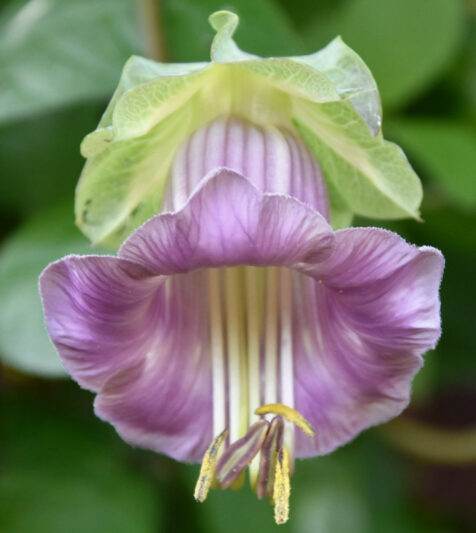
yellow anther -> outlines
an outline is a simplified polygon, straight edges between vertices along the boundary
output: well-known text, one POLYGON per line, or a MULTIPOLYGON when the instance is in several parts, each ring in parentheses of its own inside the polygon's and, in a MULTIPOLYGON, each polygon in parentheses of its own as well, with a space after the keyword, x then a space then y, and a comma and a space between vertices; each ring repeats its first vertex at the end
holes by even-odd
POLYGON ((275 521, 278 525, 286 523, 289 517, 290 480, 289 467, 289 459, 287 450, 285 446, 282 446, 276 453, 276 459, 275 476, 273 490, 274 512, 275 521))
POLYGON ((301 429, 307 436, 314 436, 315 432, 312 426, 299 412, 288 406, 278 403, 274 403, 261 406, 255 410, 255 414, 259 415, 274 414, 281 416, 301 429))
POLYGON ((215 477, 215 469, 219 453, 226 437, 228 433, 228 429, 226 429, 214 439, 207 450, 203 458, 199 476, 195 487, 194 496, 195 500, 199 502, 204 502, 215 477))

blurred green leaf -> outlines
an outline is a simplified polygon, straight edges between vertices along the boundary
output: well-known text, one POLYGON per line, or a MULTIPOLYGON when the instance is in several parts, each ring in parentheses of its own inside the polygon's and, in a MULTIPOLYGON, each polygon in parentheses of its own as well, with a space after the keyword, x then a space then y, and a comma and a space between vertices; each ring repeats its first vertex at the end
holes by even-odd
MULTIPOLYGON (((317 2, 310 0, 275 0, 286 10, 287 14, 295 23, 299 27, 308 23, 311 17, 325 17, 337 7, 335 6, 345 2, 347 0, 320 0, 317 2)), ((327 40, 321 44, 323 44, 327 44, 327 40)))
POLYGON ((255 54, 266 56, 288 56, 301 53, 303 46, 301 38, 277 3, 272 0, 164 0, 161 4, 164 21, 163 28, 165 33, 167 45, 166 53, 168 61, 197 61, 210 60, 210 44, 214 34, 208 22, 208 17, 212 12, 226 8, 240 16, 240 26, 236 36, 237 43, 244 49, 255 54))
POLYGON ((7 364, 24 372, 47 376, 64 376, 65 372, 58 356, 46 332, 38 289, 38 276, 49 263, 71 253, 91 253, 93 249, 89 243, 74 226, 72 202, 67 205, 54 208, 33 218, 5 241, 0 251, 0 328, 0 357, 7 364))
POLYGON ((107 426, 98 422, 81 420, 73 413, 53 412, 51 405, 43 405, 43 401, 36 398, 27 399, 13 398, 2 403, 2 418, 0 425, 2 436, 2 474, 0 478, 0 531, 6 533, 155 533, 160 512, 160 504, 151 482, 144 476, 130 468, 124 460, 124 450, 119 440, 107 426))
POLYGON ((327 456, 296 462, 296 473, 293 481, 295 488, 294 533, 304 533, 315 531, 321 533, 426 533, 441 532, 450 533, 451 529, 447 529, 441 524, 435 527, 437 520, 429 520, 410 507, 414 496, 406 485, 406 478, 409 474, 400 458, 386 449, 374 429, 366 432, 351 443, 327 456))
POLYGON ((411 119, 398 119, 391 122, 388 130, 395 139, 405 147, 410 157, 414 157, 416 162, 425 170, 428 177, 433 181, 454 201, 465 207, 476 207, 476 181, 475 177, 476 161, 476 129, 461 123, 445 121, 436 119, 411 119))
POLYGON ((73 198, 75 186, 84 162, 79 152, 79 145, 85 134, 95 128, 101 111, 105 107, 103 103, 81 104, 63 109, 58 109, 51 113, 46 113, 0 127, 0 184, 2 191, 0 198, 0 207, 5 214, 7 210, 23 217, 66 198, 73 198))
POLYGON ((296 473, 296 485, 295 494, 296 500, 294 533, 304 533, 315 531, 321 533, 369 533, 372 518, 369 513, 368 504, 362 480, 359 475, 359 469, 347 452, 327 457, 310 460, 308 464, 297 462, 297 469, 306 471, 296 473))
MULTIPOLYGON (((466 59, 466 64, 462 74, 467 106, 466 113, 469 111, 472 115, 473 123, 476 124, 476 9, 474 6, 468 21, 469 28, 468 35, 468 40, 465 51, 466 59)), ((473 0, 473 6, 475 5, 473 0)))
POLYGON ((457 51, 463 34, 464 4, 462 0, 350 0, 337 12, 332 13, 329 17, 316 19, 310 22, 305 30, 306 41, 312 49, 322 45, 323 34, 329 39, 339 34, 349 46, 355 49, 369 66, 378 83, 385 109, 401 107, 422 92, 447 67, 457 51))
POLYGON ((0 21, 0 121, 11 120, 50 107, 110 94, 116 85, 123 64, 130 55, 143 51, 142 34, 139 24, 136 1, 130 0, 31 0, 11 2, 0 21))

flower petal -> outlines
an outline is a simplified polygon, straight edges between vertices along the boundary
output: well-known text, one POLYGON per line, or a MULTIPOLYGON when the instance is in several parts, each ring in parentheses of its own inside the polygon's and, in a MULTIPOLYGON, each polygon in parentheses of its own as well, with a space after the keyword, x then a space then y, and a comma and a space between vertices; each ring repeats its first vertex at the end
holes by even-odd
POLYGON ((174 279, 166 279, 152 275, 140 265, 112 257, 87 256, 83 257, 71 256, 49 266, 42 275, 41 284, 47 327, 67 370, 81 385, 98 393, 95 405, 97 414, 113 424, 124 439, 133 444, 147 447, 182 460, 198 461, 212 437, 211 422, 212 407, 208 342, 206 315, 203 308, 207 301, 200 292, 203 282, 198 278, 204 273, 199 272, 174 279))
POLYGON ((263 128, 240 118, 229 117, 216 120, 194 132, 182 145, 175 156, 170 172, 162 206, 162 212, 181 210, 189 197, 200 184, 203 178, 216 169, 223 167, 243 175, 262 192, 289 195, 311 206, 329 220, 329 200, 322 172, 315 158, 300 138, 290 131, 271 127, 263 128))
POLYGON ((292 266, 302 263, 306 264, 324 259, 331 253, 334 240, 333 232, 323 217, 311 208, 289 196, 262 193, 241 175, 226 168, 221 168, 209 174, 184 208, 176 213, 157 215, 137 230, 124 244, 119 252, 119 256, 142 264, 156 274, 166 274, 189 271, 205 267, 244 265, 267 266, 292 266))
POLYGON ((176 276, 168 279, 157 307, 156 324, 147 353, 134 368, 126 369, 106 382, 95 402, 95 411, 98 416, 112 423, 123 439, 130 443, 164 453, 178 460, 199 462, 212 438, 212 395, 211 372, 209 355, 206 286, 203 278, 204 272, 196 272, 185 276, 176 276))
POLYGON ((150 318, 153 303, 152 298, 161 283, 160 278, 154 278, 141 266, 128 261, 106 256, 69 256, 48 266, 40 277, 40 286, 48 331, 61 356, 65 368, 85 388, 98 391, 107 379, 115 373, 135 363, 136 357, 145 347, 145 342, 153 324, 150 318))
POLYGON ((301 276, 299 308, 296 304, 297 330, 294 336, 295 388, 296 409, 312 423, 316 430, 316 436, 310 439, 297 433, 297 455, 303 457, 327 453, 348 441, 365 428, 385 421, 399 414, 406 406, 409 400, 411 380, 422 364, 421 354, 435 346, 440 334, 439 298, 438 293, 443 267, 443 259, 440 251, 427 247, 418 248, 408 244, 396 234, 373 228, 356 228, 336 232, 336 250, 329 259, 315 266, 312 272, 314 279, 301 276))

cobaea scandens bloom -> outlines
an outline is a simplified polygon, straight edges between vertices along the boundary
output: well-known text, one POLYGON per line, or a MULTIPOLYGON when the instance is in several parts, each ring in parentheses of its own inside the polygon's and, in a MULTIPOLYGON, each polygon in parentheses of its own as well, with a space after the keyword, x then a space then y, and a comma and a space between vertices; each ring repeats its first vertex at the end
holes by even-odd
POLYGON ((126 238, 116 256, 68 256, 46 267, 40 281, 47 327, 68 372, 82 386, 96 393, 95 412, 113 425, 125 440, 184 461, 203 462, 194 497, 203 502, 211 486, 239 485, 248 465, 251 483, 258 496, 271 498, 277 524, 288 520, 290 481, 295 457, 311 457, 329 453, 367 428, 398 415, 409 402, 411 380, 422 364, 422 354, 435 345, 440 335, 439 288, 444 261, 439 250, 413 246, 392 232, 375 228, 336 229, 355 212, 374 216, 416 214, 421 195, 418 181, 399 149, 383 140, 379 131, 378 97, 371 77, 359 59, 339 41, 307 58, 261 60, 240 52, 231 39, 237 18, 228 13, 217 13, 212 20, 217 31, 211 65, 163 66, 137 59, 131 61, 98 130, 85 139, 83 150, 90 157, 78 188, 77 209, 80 226, 93 240, 114 243, 126 238))

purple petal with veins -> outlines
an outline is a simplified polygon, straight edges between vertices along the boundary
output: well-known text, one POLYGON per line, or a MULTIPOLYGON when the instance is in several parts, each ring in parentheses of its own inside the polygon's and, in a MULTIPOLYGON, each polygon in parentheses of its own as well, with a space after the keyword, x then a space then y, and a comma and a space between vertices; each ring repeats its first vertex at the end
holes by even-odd
POLYGON ((206 127, 195 132, 180 149, 174 160, 163 206, 163 211, 177 211, 183 207, 194 190, 202 184, 205 176, 219 168, 227 168, 245 176, 259 191, 289 195, 309 205, 327 219, 329 215, 329 205, 326 187, 321 170, 316 160, 296 134, 286 130, 281 131, 276 128, 263 128, 244 121, 238 118, 231 117, 217 120, 206 127))
POLYGON ((220 168, 204 180, 198 190, 182 210, 174 214, 165 214, 152 218, 134 233, 133 238, 128 239, 118 252, 120 257, 139 263, 151 271, 160 274, 183 273, 202 268, 242 265, 267 266, 293 266, 301 264, 311 264, 328 256, 333 246, 334 234, 325 219, 313 209, 294 198, 275 194, 263 194, 244 177, 231 170, 220 168))
POLYGON ((353 228, 336 232, 336 246, 333 254, 326 260, 317 264, 308 272, 313 278, 301 278, 298 285, 304 298, 295 310, 297 332, 294 336, 296 408, 316 427, 316 435, 311 439, 296 433, 297 447, 300 456, 320 455, 329 452, 365 428, 385 421, 399 414, 408 404, 412 378, 423 363, 421 354, 435 346, 440 334, 440 304, 438 292, 444 262, 440 251, 430 247, 411 246, 396 234, 376 228, 353 228))

